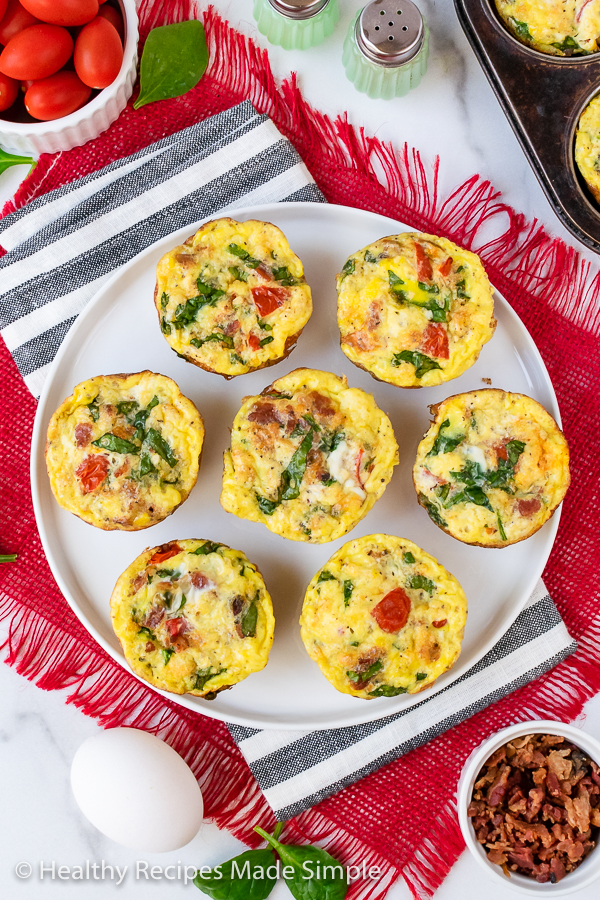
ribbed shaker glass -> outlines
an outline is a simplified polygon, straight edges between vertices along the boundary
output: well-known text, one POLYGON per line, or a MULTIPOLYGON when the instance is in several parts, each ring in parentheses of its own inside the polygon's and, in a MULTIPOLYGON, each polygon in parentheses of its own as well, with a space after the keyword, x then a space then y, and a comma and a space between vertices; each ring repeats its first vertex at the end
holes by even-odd
POLYGON ((332 34, 339 15, 338 0, 254 0, 253 14, 259 30, 273 44, 282 46, 286 50, 296 49, 305 50, 320 43, 332 34))
POLYGON ((429 47, 429 31, 421 12, 411 0, 372 0, 357 15, 352 23, 344 43, 342 59, 346 74, 357 90, 375 99, 389 99, 406 95, 410 90, 417 87, 426 71, 429 47))

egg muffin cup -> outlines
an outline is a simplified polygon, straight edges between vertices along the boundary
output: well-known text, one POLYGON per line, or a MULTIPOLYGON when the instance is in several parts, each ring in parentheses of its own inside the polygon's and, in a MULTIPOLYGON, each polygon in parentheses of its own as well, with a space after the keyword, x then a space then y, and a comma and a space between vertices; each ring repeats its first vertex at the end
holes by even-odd
POLYGON ((196 234, 163 256, 158 264, 154 300, 162 333, 173 350, 181 357, 207 371, 221 375, 227 379, 276 364, 290 354, 312 313, 311 291, 305 280, 302 262, 291 250, 283 232, 273 224, 254 220, 238 222, 229 217, 204 223, 196 234))
POLYGON ((350 256, 337 277, 338 305, 338 324, 341 336, 341 349, 350 361, 380 380, 406 389, 438 385, 459 376, 476 361, 483 346, 492 337, 495 327, 493 292, 479 257, 444 238, 418 233, 404 233, 383 238, 350 256))
POLYGON ((574 151, 575 163, 595 201, 600 205, 600 95, 596 95, 588 103, 579 119, 575 136, 574 151))
POLYGON ((118 579, 111 598, 111 617, 114 630, 121 644, 127 661, 134 673, 160 690, 212 699, 221 691, 231 688, 254 672, 262 670, 267 663, 273 639, 274 621, 271 599, 260 573, 242 552, 211 541, 188 538, 148 549, 138 556, 118 579))
POLYGON ((398 459, 398 448, 389 418, 377 406, 372 396, 359 389, 349 388, 346 378, 317 370, 300 368, 277 380, 258 396, 246 397, 233 423, 230 448, 225 452, 221 504, 226 511, 248 520, 263 523, 270 531, 292 540, 319 543, 334 540, 345 534, 363 518, 383 493, 398 459))
POLYGON ((371 699, 417 693, 431 686, 439 676, 453 665, 460 653, 467 613, 467 599, 458 581, 431 556, 407 539, 381 534, 374 534, 347 542, 313 578, 306 592, 300 621, 302 639, 309 655, 319 666, 323 674, 338 691, 363 699, 371 699))
POLYGON ((581 5, 572 0, 546 0, 542 3, 538 0, 494 0, 499 18, 511 35, 521 43, 541 53, 558 57, 584 56, 598 51, 600 36, 600 1, 596 0, 581 5))
POLYGON ((570 483, 568 446, 565 438, 552 417, 538 402, 524 395, 495 389, 485 389, 456 395, 430 407, 434 420, 418 448, 413 477, 418 500, 438 527, 462 542, 487 548, 501 548, 529 538, 551 517, 565 495, 570 483))
POLYGON ((152 526, 174 512, 188 497, 197 480, 204 438, 204 428, 202 418, 193 403, 182 394, 174 380, 146 370, 140 373, 97 376, 79 384, 53 415, 48 427, 45 457, 52 492, 60 506, 93 526, 106 530, 138 531, 152 526))

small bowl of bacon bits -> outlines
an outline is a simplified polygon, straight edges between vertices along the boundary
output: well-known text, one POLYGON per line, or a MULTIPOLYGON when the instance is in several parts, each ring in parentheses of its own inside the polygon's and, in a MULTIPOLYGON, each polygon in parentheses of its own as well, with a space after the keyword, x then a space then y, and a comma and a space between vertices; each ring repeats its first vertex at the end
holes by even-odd
POLYGON ((467 761, 459 782, 457 799, 460 826, 467 846, 475 858, 491 877, 516 891, 532 895, 562 896, 582 889, 600 877, 600 852, 597 848, 600 836, 600 743, 585 732, 563 723, 542 720, 525 722, 500 731, 475 750, 467 761))

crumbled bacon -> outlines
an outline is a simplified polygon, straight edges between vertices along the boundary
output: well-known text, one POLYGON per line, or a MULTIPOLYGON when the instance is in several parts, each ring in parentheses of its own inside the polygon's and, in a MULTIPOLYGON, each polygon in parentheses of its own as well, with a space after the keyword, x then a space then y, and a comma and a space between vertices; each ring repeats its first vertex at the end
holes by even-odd
POLYGON ((528 876, 540 883, 557 882, 575 869, 594 847, 597 834, 591 830, 600 826, 600 768, 577 747, 559 736, 530 734, 513 740, 495 752, 479 773, 467 812, 471 819, 477 840, 486 850, 490 862, 502 866, 507 874, 514 871, 528 876))
POLYGON ((92 425, 88 423, 78 423, 75 428, 75 436, 76 446, 79 448, 85 447, 89 444, 92 431, 92 425))
POLYGON ((157 627, 160 623, 164 617, 165 611, 163 607, 152 607, 145 619, 143 623, 145 627, 152 629, 157 627))
POLYGON ((541 506, 541 501, 537 498, 531 498, 529 499, 519 499, 517 502, 519 514, 524 517, 528 517, 532 516, 540 510, 541 506))
POLYGON ((317 391, 311 391, 310 398, 314 409, 318 416, 326 419, 335 416, 336 412, 329 399, 317 391))
POLYGON ((143 586, 147 584, 148 578, 147 573, 144 571, 137 575, 133 582, 133 588, 135 592, 139 591, 143 586))
POLYGON ((274 404, 264 401, 258 401, 253 407, 248 416, 248 420, 259 425, 267 425, 272 423, 285 424, 285 418, 274 404))

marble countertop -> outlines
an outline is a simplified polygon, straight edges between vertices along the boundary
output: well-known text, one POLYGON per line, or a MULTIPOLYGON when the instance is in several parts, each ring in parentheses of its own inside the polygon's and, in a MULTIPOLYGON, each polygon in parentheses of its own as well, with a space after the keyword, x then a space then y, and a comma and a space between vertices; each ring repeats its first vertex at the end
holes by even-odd
MULTIPOLYGON (((105 897, 138 898, 195 891, 177 878, 177 868, 156 879, 143 876, 153 867, 215 865, 243 850, 242 845, 226 832, 206 823, 191 844, 174 853, 145 854, 127 850, 104 837, 82 816, 70 792, 69 775, 71 760, 81 742, 98 731, 98 725, 64 702, 66 693, 42 691, 7 667, 0 665, 0 765, 3 799, 1 834, 0 895, 6 898, 76 898, 80 900, 105 897), (40 879, 40 862, 46 867, 84 865, 87 860, 100 866, 86 881, 52 879, 50 870, 40 879), (27 880, 18 878, 15 871, 20 862, 29 862, 35 871, 27 880), (101 870, 104 865, 128 869, 119 886, 117 871, 101 870), (136 878, 137 861, 143 864, 136 878)), ((596 267, 599 258, 579 245, 555 217, 458 24, 451 0, 418 0, 431 29, 430 67, 419 88, 404 98, 391 101, 371 100, 357 92, 345 77, 341 61, 343 38, 362 0, 340 0, 341 16, 334 35, 320 46, 305 52, 287 52, 271 46, 255 29, 251 0, 212 0, 221 15, 268 50, 277 79, 297 71, 302 92, 310 104, 333 117, 347 111, 350 122, 400 148, 405 141, 419 150, 428 165, 440 154, 440 197, 444 197, 475 172, 492 182, 510 205, 543 223, 551 233, 577 246, 596 267)), ((487 879, 465 852, 437 893, 435 900, 480 900, 482 889, 490 900, 506 900, 522 896, 487 879)), ((589 702, 577 724, 600 739, 600 695, 589 702)), ((0 176, 0 203, 12 195, 27 169, 18 167, 0 176)), ((410 893, 401 879, 388 893, 389 900, 408 900, 410 893)), ((582 900, 597 900, 598 883, 576 894, 582 900)), ((291 896, 284 884, 278 884, 270 897, 279 900, 291 896)))

